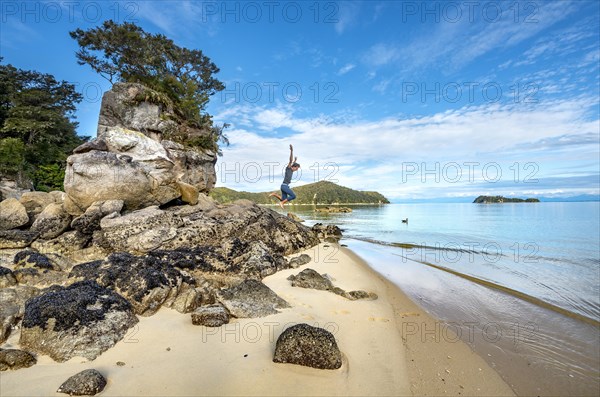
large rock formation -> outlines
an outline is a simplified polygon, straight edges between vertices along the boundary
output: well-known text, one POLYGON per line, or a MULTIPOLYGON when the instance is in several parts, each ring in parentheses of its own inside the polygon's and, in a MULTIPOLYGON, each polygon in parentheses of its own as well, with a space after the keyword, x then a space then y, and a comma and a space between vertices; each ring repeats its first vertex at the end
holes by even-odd
POLYGON ((57 286, 51 288, 48 292, 27 301, 24 314, 20 339, 20 345, 38 353, 47 354, 56 361, 63 362, 75 356, 82 356, 92 360, 124 337, 128 329, 138 322, 128 301, 113 291, 102 287, 91 281, 82 281, 65 288, 57 286))
MULTIPOLYGON (((152 205, 161 205, 180 197, 192 203, 196 203, 198 192, 209 192, 216 182, 215 168, 216 154, 210 150, 190 149, 165 138, 180 127, 172 120, 173 110, 152 100, 158 94, 140 84, 130 83, 118 83, 104 95, 100 113, 97 138, 78 147, 68 159, 64 185, 67 196, 65 206, 70 215, 80 216, 93 202, 114 199, 123 201, 127 210, 139 209, 152 205)), ((198 136, 203 133, 198 129, 198 136)))

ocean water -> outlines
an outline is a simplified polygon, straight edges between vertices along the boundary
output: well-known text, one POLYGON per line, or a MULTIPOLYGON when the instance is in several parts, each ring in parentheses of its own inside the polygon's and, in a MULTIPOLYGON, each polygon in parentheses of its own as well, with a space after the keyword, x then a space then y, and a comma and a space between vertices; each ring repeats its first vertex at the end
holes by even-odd
MULTIPOLYGON (((448 328, 470 345, 497 370, 519 395, 598 395, 600 390, 599 376, 600 360, 600 202, 578 203, 436 204, 395 204, 379 206, 352 206, 353 213, 335 214, 318 213, 311 206, 296 206, 291 208, 310 225, 318 222, 336 224, 344 231, 344 243, 365 259, 373 268, 401 287, 409 296, 440 321, 440 335, 448 328)), ((419 337, 417 324, 409 330, 414 337, 419 337)))

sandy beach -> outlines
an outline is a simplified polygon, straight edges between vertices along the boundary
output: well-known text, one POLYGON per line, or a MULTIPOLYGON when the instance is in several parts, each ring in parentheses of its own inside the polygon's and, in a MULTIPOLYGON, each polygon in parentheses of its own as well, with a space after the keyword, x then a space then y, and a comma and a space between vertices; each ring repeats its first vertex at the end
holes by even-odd
MULTIPOLYGON (((401 290, 374 271, 351 251, 333 244, 322 244, 304 252, 311 256, 311 262, 299 268, 282 271, 266 278, 262 281, 293 307, 274 315, 256 319, 236 319, 218 329, 192 325, 191 317, 163 307, 154 317, 140 317, 140 322, 115 346, 93 361, 77 357, 60 364, 45 356, 38 356, 38 363, 31 368, 0 373, 0 395, 5 396, 32 396, 53 395, 62 382, 75 373, 91 367, 99 371, 109 380, 102 396, 134 396, 138 395, 165 396, 203 395, 212 396, 255 395, 337 395, 358 396, 449 395, 498 396, 515 395, 510 388, 491 367, 465 344, 453 336, 403 294, 401 290), (272 363, 276 339, 287 326, 304 323, 324 328, 333 333, 343 354, 343 366, 337 370, 321 370, 289 364, 272 363), (330 292, 293 287, 286 278, 306 268, 311 268, 330 277, 334 285, 347 290, 363 290, 377 294, 379 299, 351 301, 330 292)), ((14 332, 3 348, 18 348, 18 332, 14 332)))

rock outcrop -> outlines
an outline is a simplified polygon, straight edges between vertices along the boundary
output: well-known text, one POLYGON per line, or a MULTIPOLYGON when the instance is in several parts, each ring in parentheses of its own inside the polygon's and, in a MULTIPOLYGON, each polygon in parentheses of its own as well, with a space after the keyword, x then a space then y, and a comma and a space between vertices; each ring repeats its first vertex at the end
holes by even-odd
MULTIPOLYGON (((152 205, 162 205, 182 196, 187 203, 196 204, 198 192, 207 192, 214 187, 216 176, 214 166, 216 162, 216 153, 208 150, 186 148, 182 145, 168 140, 167 137, 180 127, 173 120, 173 110, 153 102, 156 92, 136 83, 116 83, 112 89, 104 94, 99 119, 97 138, 78 147, 68 159, 64 185, 67 196, 67 211, 74 216, 81 215, 93 202, 112 199, 123 200, 126 210, 140 209, 152 205)), ((202 135, 200 129, 197 134, 202 135)))
POLYGON ((63 362, 75 356, 82 356, 92 360, 124 337, 128 329, 138 321, 132 310, 130 303, 118 294, 91 281, 82 281, 66 287, 54 286, 44 293, 27 301, 21 328, 20 345, 34 352, 48 355, 56 361, 63 362))
MULTIPOLYGON (((71 278, 96 281, 100 286, 109 288, 127 299, 132 306, 136 314, 144 316, 149 316, 155 313, 162 306, 172 306, 179 295, 190 292, 196 283, 192 277, 184 274, 168 262, 154 256, 137 257, 130 254, 121 252, 112 254, 104 261, 95 261, 75 266, 70 273, 71 278)), ((194 310, 199 304, 191 302, 189 307, 183 309, 194 310)))
POLYGON ((337 344, 334 336, 328 331, 324 329, 311 326, 307 324, 298 324, 288 328, 279 336, 276 345, 273 361, 277 363, 288 363, 306 366, 321 369, 339 369, 342 365, 342 356, 337 344))

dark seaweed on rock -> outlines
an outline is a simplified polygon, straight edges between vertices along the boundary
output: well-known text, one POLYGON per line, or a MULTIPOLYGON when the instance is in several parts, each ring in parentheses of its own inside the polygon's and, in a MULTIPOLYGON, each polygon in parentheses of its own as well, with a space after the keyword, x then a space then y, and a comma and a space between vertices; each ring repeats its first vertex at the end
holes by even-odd
POLYGON ((131 311, 131 305, 126 299, 92 281, 85 281, 77 282, 67 287, 56 286, 44 294, 33 298, 26 302, 25 313, 22 324, 24 328, 32 328, 36 326, 46 330, 48 320, 53 318, 57 320, 54 325, 54 331, 60 331, 67 330, 75 326, 86 326, 104 319, 107 312, 112 311, 131 311), (89 307, 95 307, 91 311, 89 307))

